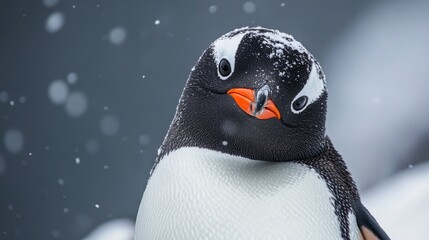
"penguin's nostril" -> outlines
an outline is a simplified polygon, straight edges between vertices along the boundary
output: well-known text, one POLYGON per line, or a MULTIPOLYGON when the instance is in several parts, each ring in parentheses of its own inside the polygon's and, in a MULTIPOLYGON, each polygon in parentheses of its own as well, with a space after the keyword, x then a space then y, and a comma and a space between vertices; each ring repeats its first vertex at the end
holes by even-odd
POLYGON ((265 95, 259 95, 257 99, 256 100, 256 107, 255 109, 256 113, 261 111, 262 109, 265 105, 267 100, 267 96, 265 95))
POLYGON ((253 114, 255 115, 262 111, 265 106, 268 100, 269 90, 270 90, 268 86, 266 85, 265 85, 262 87, 257 91, 256 90, 255 99, 255 103, 254 110, 252 110, 253 114))

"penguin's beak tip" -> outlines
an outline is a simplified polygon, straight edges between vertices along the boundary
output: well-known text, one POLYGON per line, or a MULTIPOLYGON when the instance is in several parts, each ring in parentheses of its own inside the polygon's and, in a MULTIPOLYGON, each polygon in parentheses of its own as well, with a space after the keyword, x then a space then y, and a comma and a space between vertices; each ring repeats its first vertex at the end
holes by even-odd
POLYGON ((262 87, 260 90, 256 91, 252 89, 242 88, 233 88, 226 92, 233 98, 236 103, 243 111, 252 116, 262 120, 267 119, 274 118, 281 119, 280 113, 278 109, 272 100, 268 98, 268 92, 265 88, 262 93, 262 87))

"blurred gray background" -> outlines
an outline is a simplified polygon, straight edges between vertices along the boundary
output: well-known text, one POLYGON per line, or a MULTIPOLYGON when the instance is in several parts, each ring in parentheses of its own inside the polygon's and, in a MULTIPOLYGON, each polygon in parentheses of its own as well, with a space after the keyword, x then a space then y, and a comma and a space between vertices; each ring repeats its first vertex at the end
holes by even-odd
POLYGON ((219 36, 231 30, 244 26, 262 26, 290 33, 308 49, 321 63, 327 76, 329 90, 328 133, 348 164, 363 195, 377 184, 393 177, 398 172, 416 167, 429 159, 429 71, 427 58, 429 54, 428 1, 297 1, 214 1, 160 1, 138 0, 121 1, 93 0, 1 0, 0 8, 0 239, 83 239, 100 224, 116 219, 124 219, 129 237, 103 237, 112 240, 129 238, 134 218, 159 146, 173 117, 177 102, 190 70, 202 52, 219 36))

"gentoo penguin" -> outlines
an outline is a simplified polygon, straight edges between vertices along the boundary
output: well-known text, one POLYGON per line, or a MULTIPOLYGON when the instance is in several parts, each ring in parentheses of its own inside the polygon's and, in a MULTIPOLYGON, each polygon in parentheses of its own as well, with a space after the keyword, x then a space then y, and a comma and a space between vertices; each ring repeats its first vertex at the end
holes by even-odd
POLYGON ((325 133, 325 125, 327 106, 327 94, 325 77, 319 64, 309 52, 290 35, 274 30, 259 27, 237 29, 224 35, 211 44, 193 68, 178 104, 177 111, 161 147, 141 202, 136 222, 135 239, 367 239, 390 239, 362 204, 355 184, 344 162, 325 133))

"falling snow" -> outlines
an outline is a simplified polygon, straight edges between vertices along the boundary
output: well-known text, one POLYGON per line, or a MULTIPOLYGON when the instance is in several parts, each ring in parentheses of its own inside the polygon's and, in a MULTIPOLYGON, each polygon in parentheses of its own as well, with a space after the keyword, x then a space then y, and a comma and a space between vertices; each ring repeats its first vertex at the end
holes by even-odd
POLYGON ((1 91, 0 94, 0 102, 5 103, 8 101, 9 96, 7 92, 3 91, 1 91))
POLYGON ((54 238, 59 238, 61 235, 60 231, 56 229, 54 229, 54 231, 53 229, 51 233, 54 238))
POLYGON ((12 128, 12 129, 7 130, 4 136, 4 141, 5 147, 10 153, 15 154, 16 154, 22 151, 24 146, 24 137, 21 131, 17 129, 12 128))
POLYGON ((143 134, 144 135, 140 135, 138 140, 141 145, 145 145, 149 144, 151 140, 149 135, 143 134))
POLYGON ((67 82, 70 84, 74 84, 76 83, 78 79, 78 75, 74 72, 70 72, 67 76, 67 82))
POLYGON ((105 116, 101 119, 100 126, 102 133, 107 136, 112 136, 116 135, 119 130, 120 126, 119 121, 115 116, 111 115, 106 115, 108 116, 105 116))
POLYGON ((255 12, 256 8, 256 7, 255 3, 251 2, 246 2, 243 4, 243 8, 244 12, 249 14, 255 12))
POLYGON ((47 31, 50 33, 54 33, 59 31, 63 26, 64 25, 65 17, 63 13, 61 12, 54 12, 47 18, 45 26, 47 31))
MULTIPOLYGON (((24 179, 8 189, 24 190, 23 182, 45 198, 53 200, 52 212, 60 222, 67 218, 66 227, 48 222, 41 228, 46 239, 70 239, 97 240, 106 239, 133 240, 134 222, 126 219, 113 219, 119 211, 130 211, 118 203, 117 209, 110 209, 111 205, 100 207, 100 197, 108 191, 118 194, 98 179, 117 182, 118 171, 143 173, 132 177, 142 179, 159 144, 166 129, 161 129, 157 121, 166 123, 163 128, 168 128, 168 118, 171 114, 166 106, 177 102, 167 98, 176 97, 180 90, 158 89, 160 94, 153 98, 157 82, 162 82, 160 86, 175 86, 186 79, 177 77, 190 67, 198 51, 177 62, 173 51, 168 51, 168 62, 157 58, 163 54, 152 41, 178 46, 186 45, 180 52, 191 44, 202 46, 199 37, 207 38, 204 42, 212 40, 202 32, 192 30, 209 26, 211 33, 221 32, 227 21, 241 19, 239 24, 255 26, 261 24, 275 26, 279 16, 272 16, 273 22, 260 21, 262 15, 280 10, 285 18, 284 11, 294 11, 287 2, 268 3, 256 1, 245 1, 228 5, 211 2, 204 3, 188 17, 201 16, 201 22, 189 30, 177 28, 176 23, 185 26, 179 17, 162 11, 158 13, 141 12, 142 22, 129 21, 109 10, 110 3, 102 0, 87 4, 56 0, 39 0, 34 4, 43 10, 36 14, 28 8, 21 8, 13 13, 16 21, 4 20, 19 37, 4 40, 6 46, 20 46, 15 54, 4 54, 10 64, 1 68, 0 105, 2 125, 0 132, 0 180, 11 181, 10 177, 24 179), (96 192, 89 195, 81 181, 89 178, 96 192), (170 64, 162 74, 156 71, 164 62, 170 64), (83 197, 74 205, 76 193, 82 191, 83 197), (91 211, 101 215, 91 215, 91 211)), ((344 32, 347 40, 335 39, 339 44, 332 47, 328 37, 310 38, 312 30, 295 32, 305 42, 313 44, 312 48, 317 50, 319 42, 324 42, 331 52, 319 57, 325 65, 335 66, 332 76, 340 79, 359 78, 359 82, 333 80, 331 86, 340 86, 335 91, 343 97, 341 102, 332 94, 335 103, 345 109, 330 112, 334 120, 337 113, 345 123, 335 121, 331 128, 333 140, 346 137, 356 141, 334 141, 350 163, 358 183, 365 182, 365 187, 374 182, 363 169, 388 169, 393 177, 395 166, 402 166, 409 179, 399 181, 391 178, 390 183, 411 183, 422 188, 404 188, 402 197, 425 197, 424 176, 416 174, 423 166, 412 161, 399 163, 398 156, 408 156, 392 142, 401 140, 401 145, 410 152, 414 150, 412 146, 427 134, 427 120, 429 115, 415 104, 428 102, 424 92, 427 88, 425 61, 420 58, 427 56, 425 20, 427 4, 420 1, 393 8, 393 3, 383 3, 374 16, 363 14, 361 20, 346 21, 352 23, 344 32), (364 153, 355 154, 340 144, 359 142, 369 137, 381 144, 374 144, 364 153), (400 43, 402 38, 396 36, 397 32, 407 37, 407 48, 389 49, 399 44, 377 45, 397 39, 400 43), (399 98, 394 94, 399 91, 379 91, 380 86, 386 86, 385 81, 389 81, 391 88, 398 85, 404 98, 399 98), (365 52, 374 56, 362 61, 361 47, 373 49, 365 52), (358 121, 359 131, 348 132, 349 123, 358 121), (413 38, 416 28, 422 37, 418 41, 413 38), (401 68, 394 68, 400 59, 416 59, 399 63, 401 68), (398 84, 398 79, 407 79, 411 84, 398 84), (389 52, 406 57, 399 59, 391 56, 389 52), (363 109, 369 110, 368 114, 357 114, 363 109), (332 63, 326 62, 328 58, 337 59, 332 63), (347 113, 346 106, 355 106, 347 113), (355 161, 356 156, 367 161, 355 161), (366 40, 355 36, 369 36, 366 40), (421 9, 422 14, 411 14, 421 9), (355 44, 361 41, 372 44, 355 44), (383 116, 390 121, 381 121, 383 116), (406 118, 414 120, 409 124, 406 118)), ((413 223, 425 223, 426 209, 423 200, 408 218, 391 216, 405 216, 410 210, 405 201, 394 201, 390 206, 379 192, 388 191, 394 197, 397 188, 382 184, 373 191, 369 206, 379 210, 373 213, 383 216, 389 231, 398 234, 413 233, 413 223), (400 231, 401 222, 394 219, 410 219, 408 231, 400 231), (400 212, 388 210, 397 206, 404 207, 400 212)), ((20 201, 14 202, 15 194, 4 194, 3 214, 15 224, 11 230, 6 226, 0 233, 7 238, 27 239, 32 226, 25 226, 33 212, 20 201)), ((287 54, 285 46, 301 52, 307 51, 289 35, 282 35, 282 39, 267 34, 264 44, 272 48, 268 56, 278 60, 287 54)), ((233 136, 246 128, 230 115, 221 122, 219 130, 228 141, 220 141, 220 149, 234 148, 233 136)), ((290 78, 287 69, 275 69, 282 78, 290 78)), ((286 19, 290 26, 279 30, 290 31, 300 26, 286 19)), ((272 88, 278 92, 284 91, 283 85, 272 88)), ((36 193, 34 201, 42 202, 36 193)))
POLYGON ((79 117, 85 113, 87 109, 88 105, 88 101, 86 96, 83 92, 79 91, 75 91, 70 94, 66 101, 65 105, 65 109, 68 115, 72 117, 79 117))
POLYGON ((92 154, 96 154, 98 152, 99 148, 99 144, 96 140, 92 139, 91 139, 86 142, 85 147, 88 152, 88 153, 92 154))
POLYGON ((65 182, 64 179, 60 178, 58 180, 58 184, 62 186, 62 184, 63 186, 65 182))
POLYGON ((109 34, 109 39, 111 43, 115 45, 119 45, 123 44, 126 39, 127 35, 127 32, 125 28, 121 27, 116 27, 112 29, 109 34))
POLYGON ((26 97, 25 96, 21 96, 19 99, 19 102, 22 104, 26 102, 26 97))
POLYGON ((209 12, 209 13, 213 14, 217 12, 218 11, 218 7, 215 5, 211 5, 208 10, 209 12))
POLYGON ((54 80, 49 86, 48 91, 48 95, 52 103, 57 104, 63 104, 66 100, 68 96, 69 90, 67 84, 62 80, 54 80))

